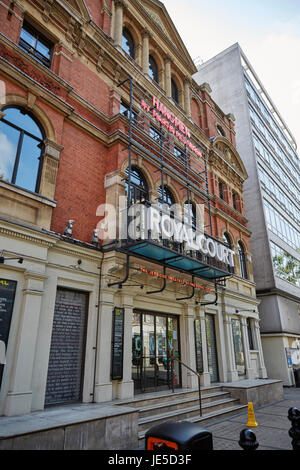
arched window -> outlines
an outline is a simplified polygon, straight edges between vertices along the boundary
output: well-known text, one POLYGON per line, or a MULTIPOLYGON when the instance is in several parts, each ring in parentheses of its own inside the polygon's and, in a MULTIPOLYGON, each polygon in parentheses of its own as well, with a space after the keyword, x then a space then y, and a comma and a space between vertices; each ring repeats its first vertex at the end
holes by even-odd
POLYGON ((225 232, 223 235, 223 242, 227 247, 231 249, 232 245, 231 246, 231 241, 229 235, 225 232))
POLYGON ((0 178, 8 182, 33 192, 39 193, 42 165, 42 154, 44 146, 43 141, 45 137, 44 133, 40 125, 30 113, 23 109, 18 107, 8 107, 3 109, 4 116, 0 121, 0 178))
POLYGON ((161 185, 158 189, 159 199, 158 198, 158 203, 160 207, 164 204, 165 204, 170 207, 171 206, 175 203, 175 200, 173 195, 169 189, 165 186, 164 187, 162 191, 162 187, 161 185))
POLYGON ((238 242, 238 250, 240 267, 241 275, 244 279, 248 279, 247 267, 246 262, 246 255, 244 247, 242 243, 240 242, 238 242))
POLYGON ((217 124, 216 127, 219 134, 220 135, 226 137, 226 135, 223 129, 220 125, 217 124))
POLYGON ((179 97, 178 88, 174 80, 172 78, 171 81, 171 92, 172 98, 177 104, 179 101, 179 97))
MULTIPOLYGON (((132 166, 131 173, 131 192, 130 201, 132 204, 137 203, 143 203, 148 201, 148 186, 143 174, 138 168, 132 166)), ((127 178, 125 190, 126 192, 126 197, 128 194, 128 180, 127 178)), ((127 167, 126 173, 129 174, 129 170, 127 167)))
POLYGON ((159 83, 159 77, 158 66, 155 60, 151 54, 149 57, 149 75, 155 82, 159 83))
POLYGON ((122 39, 122 47, 125 52, 131 57, 134 59, 135 59, 135 43, 133 38, 131 34, 128 29, 124 28, 123 30, 122 39))

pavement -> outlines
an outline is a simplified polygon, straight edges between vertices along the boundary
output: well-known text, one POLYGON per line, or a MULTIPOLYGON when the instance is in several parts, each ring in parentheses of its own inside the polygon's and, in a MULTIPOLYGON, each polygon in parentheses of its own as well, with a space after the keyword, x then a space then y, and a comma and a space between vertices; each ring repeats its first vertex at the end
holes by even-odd
POLYGON ((247 428, 248 416, 248 412, 246 411, 223 420, 213 422, 204 426, 207 430, 211 432, 213 437, 213 450, 242 450, 238 443, 240 437, 240 433, 243 429, 250 429, 255 433, 259 446, 257 450, 278 450, 292 450, 291 438, 288 433, 292 423, 288 419, 288 410, 292 407, 300 408, 300 388, 290 387, 284 387, 284 399, 270 404, 254 408, 255 420, 258 425, 257 427, 247 428))

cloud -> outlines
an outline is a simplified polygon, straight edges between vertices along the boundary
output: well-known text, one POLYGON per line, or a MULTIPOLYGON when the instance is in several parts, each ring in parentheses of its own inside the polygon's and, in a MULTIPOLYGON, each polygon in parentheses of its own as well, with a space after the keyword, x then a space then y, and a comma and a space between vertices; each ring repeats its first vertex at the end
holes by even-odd
POLYGON ((16 148, 14 144, 10 142, 6 135, 0 131, 0 175, 4 174, 4 179, 8 178, 12 171, 16 152, 16 148))

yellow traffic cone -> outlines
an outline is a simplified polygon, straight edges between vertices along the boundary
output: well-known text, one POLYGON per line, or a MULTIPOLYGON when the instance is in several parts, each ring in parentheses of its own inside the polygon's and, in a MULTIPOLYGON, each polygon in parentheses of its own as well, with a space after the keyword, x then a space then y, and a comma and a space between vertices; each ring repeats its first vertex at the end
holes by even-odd
POLYGON ((255 419, 254 408, 253 409, 253 404, 252 402, 248 402, 248 422, 246 426, 249 427, 257 427, 258 425, 258 424, 255 419))

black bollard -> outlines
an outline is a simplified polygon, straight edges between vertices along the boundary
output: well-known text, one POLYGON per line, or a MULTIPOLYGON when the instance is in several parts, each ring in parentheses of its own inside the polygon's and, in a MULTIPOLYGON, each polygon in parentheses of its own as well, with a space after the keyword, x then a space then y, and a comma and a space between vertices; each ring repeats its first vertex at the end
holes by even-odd
POLYGON ((258 448, 259 444, 256 440, 256 436, 252 430, 248 429, 243 429, 240 433, 240 439, 238 443, 243 449, 243 450, 250 451, 256 450, 258 448))
POLYGON ((300 450, 300 410, 294 407, 289 409, 288 414, 288 419, 292 422, 292 426, 289 431, 289 435, 292 439, 292 444, 293 450, 300 450))

